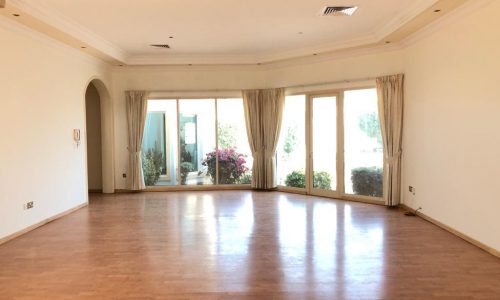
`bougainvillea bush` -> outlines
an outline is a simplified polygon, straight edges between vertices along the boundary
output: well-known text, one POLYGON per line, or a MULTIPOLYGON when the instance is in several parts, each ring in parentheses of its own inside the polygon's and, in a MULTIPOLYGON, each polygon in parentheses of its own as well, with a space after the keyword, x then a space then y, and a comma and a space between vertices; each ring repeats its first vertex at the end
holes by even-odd
MULTIPOLYGON (((219 184, 232 184, 239 183, 240 179, 249 169, 245 166, 246 160, 245 161, 246 155, 237 152, 235 148, 226 148, 218 150, 219 174, 219 184)), ((207 171, 210 176, 213 183, 216 183, 216 171, 217 155, 217 151, 213 151, 205 155, 207 157, 203 160, 202 165, 207 167, 207 171)))

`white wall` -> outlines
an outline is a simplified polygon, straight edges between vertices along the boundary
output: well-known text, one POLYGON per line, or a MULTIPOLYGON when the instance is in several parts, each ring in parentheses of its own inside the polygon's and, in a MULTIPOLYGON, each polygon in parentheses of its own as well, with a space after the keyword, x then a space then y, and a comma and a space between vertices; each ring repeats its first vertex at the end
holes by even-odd
POLYGON ((88 87, 85 95, 86 125, 87 161, 88 190, 102 190, 102 158, 101 127, 101 108, 100 110, 101 103, 99 94, 95 86, 91 83, 88 87))
POLYGON ((404 202, 414 208, 421 206, 424 213, 457 230, 491 247, 500 250, 500 216, 500 195, 498 190, 500 175, 500 94, 497 88, 500 80, 500 35, 499 31, 500 1, 492 1, 491 4, 457 20, 407 49, 405 55, 406 91, 404 125, 403 192, 404 202), (408 192, 408 185, 416 186, 416 196, 408 192))
POLYGON ((1 139, 0 156, 0 239, 62 212, 87 202, 85 147, 84 143, 77 149, 73 140, 73 129, 81 129, 84 137, 85 121, 84 98, 87 83, 92 76, 99 76, 109 82, 107 66, 90 57, 13 23, 0 17, 0 30, 1 51, 0 60, 0 135, 1 139), (23 204, 29 201, 34 201, 34 209, 24 211, 23 204))

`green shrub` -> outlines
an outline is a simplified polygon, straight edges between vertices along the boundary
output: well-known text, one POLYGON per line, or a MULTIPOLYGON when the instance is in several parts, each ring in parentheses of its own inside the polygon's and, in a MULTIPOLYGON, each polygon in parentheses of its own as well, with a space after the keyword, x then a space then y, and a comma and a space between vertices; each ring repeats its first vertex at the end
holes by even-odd
POLYGON ((237 182, 240 184, 251 184, 252 180, 252 176, 251 172, 248 172, 246 173, 240 177, 239 181, 237 182))
POLYGON ((162 165, 163 161, 163 156, 161 152, 155 148, 149 148, 143 155, 142 162, 144 178, 146 186, 154 186, 158 181, 161 174, 162 165))
POLYGON ((286 176, 285 185, 290 187, 305 188, 305 173, 302 171, 293 171, 293 172, 289 174, 286 176))
POLYGON ((331 177, 329 173, 323 171, 321 172, 314 172, 313 181, 313 187, 315 188, 324 189, 328 190, 331 189, 331 177))
POLYGON ((382 197, 383 193, 383 172, 382 168, 374 167, 361 167, 352 170, 351 180, 352 180, 354 194, 361 195, 378 197, 382 197))
POLYGON ((181 185, 185 185, 187 180, 187 177, 188 173, 193 171, 193 164, 190 162, 182 162, 180 165, 180 171, 181 181, 181 185))
MULTIPOLYGON (((306 177, 304 171, 293 171, 292 173, 288 174, 285 181, 285 185, 290 187, 305 188, 306 182, 306 177)), ((326 189, 331 189, 331 179, 330 175, 326 172, 314 172, 313 184, 315 188, 326 189)))

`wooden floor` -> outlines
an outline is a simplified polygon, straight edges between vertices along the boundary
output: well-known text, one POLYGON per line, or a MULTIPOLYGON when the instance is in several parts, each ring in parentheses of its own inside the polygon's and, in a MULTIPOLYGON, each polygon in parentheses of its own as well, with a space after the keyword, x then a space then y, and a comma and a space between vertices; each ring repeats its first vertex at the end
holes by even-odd
POLYGON ((419 218, 404 216, 401 211, 388 209, 381 206, 274 192, 227 191, 223 192, 195 192, 100 195, 92 194, 89 206, 0 246, 0 299, 278 299, 500 299, 500 260, 451 234, 419 218))

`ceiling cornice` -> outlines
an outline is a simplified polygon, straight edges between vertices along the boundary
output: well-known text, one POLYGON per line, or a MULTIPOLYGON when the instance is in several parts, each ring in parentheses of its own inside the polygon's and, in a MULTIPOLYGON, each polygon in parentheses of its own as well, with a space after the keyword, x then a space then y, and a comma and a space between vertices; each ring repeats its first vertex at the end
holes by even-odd
POLYGON ((441 18, 433 22, 422 28, 413 34, 409 35, 399 42, 404 49, 414 44, 420 40, 436 32, 442 28, 449 25, 454 22, 462 18, 495 1, 496 0, 477 0, 471 1, 467 1, 467 2, 441 18))
POLYGON ((415 4, 407 9, 401 12, 390 21, 385 24, 381 27, 376 30, 373 35, 376 40, 380 41, 398 29, 411 20, 430 7, 438 2, 440 0, 423 0, 419 2, 415 2, 415 4))
POLYGON ((359 38, 337 42, 326 43, 309 47, 272 53, 251 55, 183 55, 169 54, 152 56, 132 55, 127 57, 126 62, 129 65, 160 65, 169 64, 173 65, 192 64, 205 64, 209 65, 218 64, 266 64, 314 55, 332 52, 345 49, 356 48, 360 46, 370 46, 377 43, 384 42, 385 37, 399 28, 419 14, 440 0, 424 0, 402 11, 398 14, 389 22, 380 27, 372 33, 359 38))
POLYGON ((37 19, 63 32, 80 40, 82 44, 87 45, 119 61, 124 62, 128 55, 124 50, 77 23, 56 12, 46 8, 39 4, 35 4, 33 1, 21 0, 8 0, 6 5, 12 6, 37 19))
MULTIPOLYGON (((397 14, 394 18, 379 28, 375 29, 372 33, 360 38, 333 43, 329 43, 298 49, 273 53, 264 53, 252 55, 187 55, 177 54, 155 55, 132 55, 101 37, 62 15, 27 0, 9 0, 6 4, 62 32, 67 36, 59 39, 76 48, 81 48, 74 45, 79 41, 90 49, 81 49, 87 52, 116 65, 204 65, 236 65, 287 64, 292 60, 304 61, 315 56, 329 57, 350 51, 359 53, 359 48, 376 49, 384 49, 388 47, 381 47, 388 38, 392 38, 408 24, 412 23, 417 17, 422 15, 434 6, 451 0, 423 0, 397 14)), ((394 47, 401 47, 400 41, 404 39, 407 44, 409 36, 397 36, 398 40, 391 41, 394 47)), ((475 0, 467 2, 483 2, 492 0, 475 0)), ((417 33, 413 31, 407 35, 413 36, 417 33)), ((40 28, 31 28, 42 32, 40 28)), ((417 31, 427 26, 422 25, 417 31)), ((468 0, 455 1, 463 2, 468 0)))

